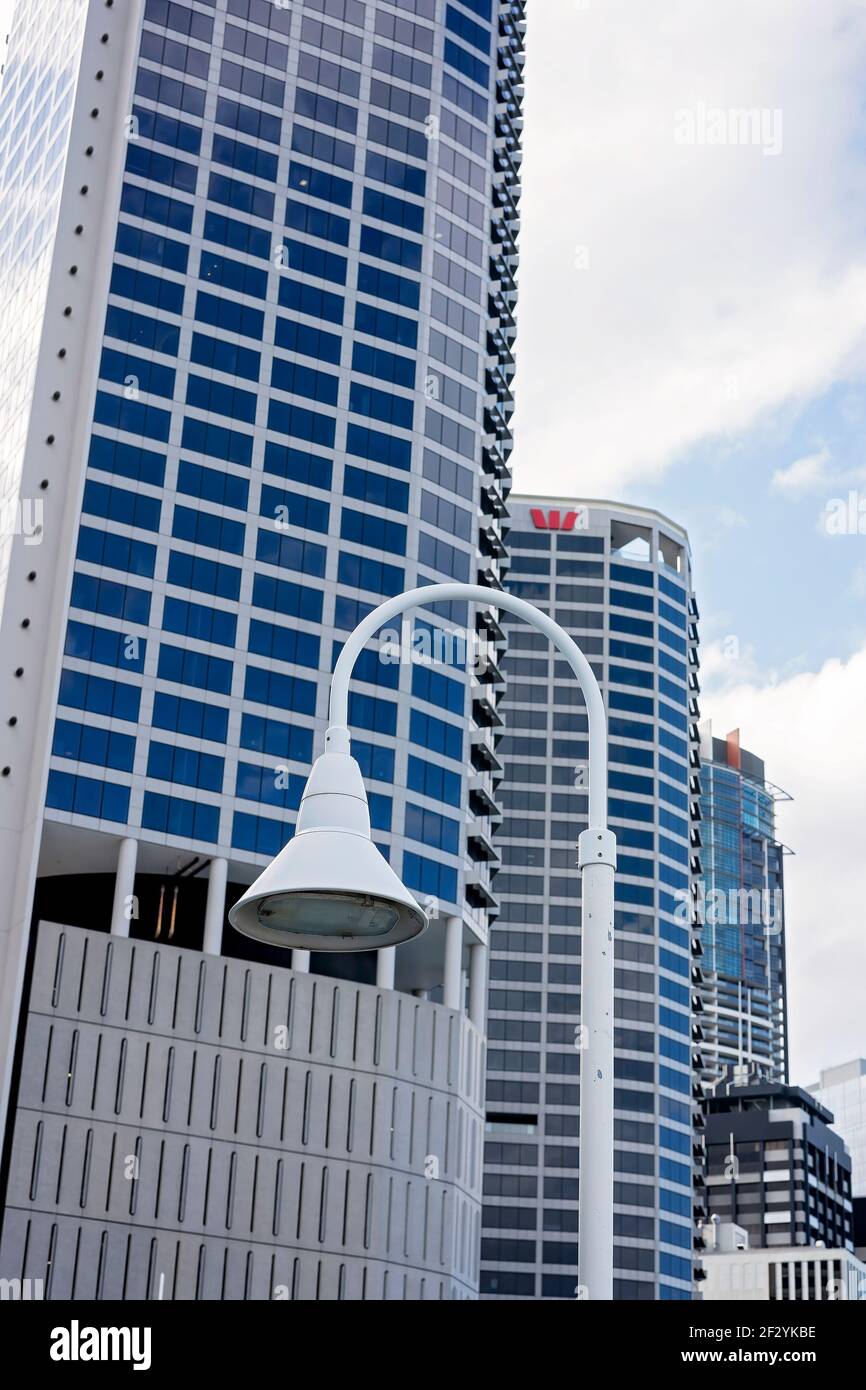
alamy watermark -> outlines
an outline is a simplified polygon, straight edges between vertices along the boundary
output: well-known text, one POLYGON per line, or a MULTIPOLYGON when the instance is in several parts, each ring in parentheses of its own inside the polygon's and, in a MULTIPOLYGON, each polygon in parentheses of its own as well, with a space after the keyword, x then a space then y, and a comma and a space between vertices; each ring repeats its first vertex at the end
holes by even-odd
POLYGON ((781 934, 784 922, 784 895, 781 889, 736 888, 707 890, 703 881, 698 880, 695 897, 686 889, 676 890, 677 904, 674 915, 680 922, 690 923, 695 915, 705 925, 761 926, 765 935, 774 936, 781 934))
POLYGON ((379 645, 379 661, 387 665, 419 665, 428 666, 443 665, 481 675, 495 665, 497 652, 495 646, 476 632, 457 628, 448 630, 432 626, 418 625, 413 627, 411 619, 403 618, 400 629, 391 628, 381 631, 379 645))
POLYGON ((674 141, 680 145, 721 147, 736 146, 750 146, 760 148, 764 156, 776 156, 781 153, 783 142, 783 114, 781 108, 724 108, 709 106, 703 101, 690 108, 678 108, 674 114, 674 141))

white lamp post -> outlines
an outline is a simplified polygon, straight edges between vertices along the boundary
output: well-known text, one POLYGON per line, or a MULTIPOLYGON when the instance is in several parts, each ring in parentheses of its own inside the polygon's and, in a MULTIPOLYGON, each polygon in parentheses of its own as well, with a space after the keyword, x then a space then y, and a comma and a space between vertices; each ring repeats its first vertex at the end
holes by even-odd
POLYGON ((568 661, 583 692, 587 710, 589 750, 588 827, 578 838, 578 862, 583 878, 582 902, 581 1067, 579 1278, 581 1297, 612 1299, 613 1193, 614 874, 616 858, 615 836, 607 827, 607 750, 605 709, 598 683, 584 654, 558 623, 523 599, 497 590, 458 582, 419 588, 387 600, 368 615, 347 639, 334 670, 324 754, 315 762, 301 801, 295 835, 229 912, 229 920, 240 932, 269 943, 306 950, 352 951, 388 948, 417 936, 427 927, 427 917, 372 842, 368 804, 359 765, 351 756, 348 723, 349 683, 355 662, 369 640, 390 621, 410 609, 448 601, 472 602, 508 611, 544 633, 568 661))

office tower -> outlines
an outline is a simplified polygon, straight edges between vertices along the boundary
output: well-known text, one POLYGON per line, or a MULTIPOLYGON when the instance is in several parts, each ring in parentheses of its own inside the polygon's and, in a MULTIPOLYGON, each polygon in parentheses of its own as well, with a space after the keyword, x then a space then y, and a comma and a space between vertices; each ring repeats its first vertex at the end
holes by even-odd
POLYGON ((763 760, 741 747, 738 729, 722 739, 713 736, 710 721, 701 725, 701 824, 703 877, 699 902, 703 916, 704 986, 704 1080, 709 1086, 732 1065, 758 1066, 770 1080, 785 1082, 788 1078, 787 1003, 785 964, 784 848, 776 836, 776 804, 792 798, 766 779, 763 760))
POLYGON ((357 667, 350 712, 378 844, 435 916, 429 932, 391 957, 289 958, 224 931, 225 911, 289 836, 310 760, 321 747, 330 670, 348 631, 387 594, 448 578, 498 585, 509 471, 524 24, 522 0, 186 0, 65 0, 62 7, 18 0, 0 103, 0 263, 7 317, 3 383, 4 499, 19 510, 5 529, 0 602, 0 877, 2 881, 2 1077, 16 1131, 8 1159, 4 1262, 50 1260, 57 1298, 98 1268, 105 1298, 164 1274, 183 1297, 241 1296, 249 1278, 261 1297, 274 1242, 298 1247, 300 1268, 278 1280, 306 1297, 434 1297, 474 1291, 479 1161, 472 1061, 481 1040, 490 882, 487 851, 493 782, 483 763, 499 692, 489 673, 469 673, 440 634, 496 628, 492 613, 455 606, 425 616, 432 663, 369 650, 357 667), (188 1138, 191 1193, 211 1162, 219 1195, 195 1217, 161 1195, 150 1142, 135 1187, 90 1225, 104 1242, 91 1261, 75 1254, 91 1208, 55 1184, 65 1132, 64 1183, 94 1155, 133 1155, 145 1114, 154 1134, 170 1123, 188 1138), (230 1142, 262 1147, 256 1200, 299 1206, 298 1225, 275 1232, 257 1207, 241 1245, 255 1272, 213 1279, 225 1254, 226 1187, 248 1199, 230 1142), (262 989, 274 1029, 301 1007, 293 1048, 309 1060, 309 1096, 247 1012, 262 989), (297 1082, 306 1126, 276 1177, 272 1104, 297 1082), (44 1085, 33 1076, 43 1006, 57 1015, 44 1085), (339 1099, 346 1065, 368 1058, 365 1085, 339 1099), (474 1024, 447 1021, 464 1005, 463 972, 469 972, 474 1024), (149 1249, 157 1202, 172 1251, 149 1249), (32 1196, 22 1174, 38 1147, 41 1176, 32 1196), (100 1087, 109 1056, 120 1090, 113 1101, 100 1087), (13 1064, 20 1017, 28 1016, 20 1067, 13 1064), (346 1169, 324 1175, 322 1145, 346 1169), (220 1113, 197 1109, 203 1084, 220 1113), (244 1087, 268 1087, 254 1104, 244 1087))
POLYGON ((824 1246, 834 1249, 853 1251, 851 1159, 842 1137, 832 1128, 833 1114, 802 1088, 764 1080, 756 1067, 733 1067, 706 1097, 706 1206, 709 1219, 734 1224, 746 1230, 750 1247, 824 1246))
MULTIPOLYGON (((701 973, 693 929, 691 887, 700 870, 697 818, 697 618, 687 534, 679 525, 649 510, 610 503, 512 497, 508 589, 548 611, 582 646, 601 684, 609 715, 610 818, 617 837, 614 1295, 619 1298, 691 1298, 694 1160, 701 1152, 695 1071, 701 973)), ((495 882, 501 912, 491 937, 482 1267, 482 1296, 513 1298, 574 1298, 578 1201, 580 966, 580 877, 576 865, 576 839, 586 823, 587 720, 582 695, 569 668, 540 634, 508 618, 506 730, 496 750, 505 770, 500 793, 504 819, 496 841, 503 864, 495 882)))
POLYGON ((859 1058, 845 1064, 821 1070, 819 1082, 806 1089, 834 1114, 834 1126, 842 1137, 851 1155, 852 1165, 853 1230, 855 1248, 861 1256, 866 1255, 866 1060, 859 1058))
POLYGON ((866 1265, 847 1250, 804 1247, 770 1249, 737 1244, 738 1235, 744 1234, 740 1228, 719 1226, 716 1230, 724 1243, 705 1253, 701 1262, 704 1279, 701 1285, 702 1301, 866 1301, 866 1265))

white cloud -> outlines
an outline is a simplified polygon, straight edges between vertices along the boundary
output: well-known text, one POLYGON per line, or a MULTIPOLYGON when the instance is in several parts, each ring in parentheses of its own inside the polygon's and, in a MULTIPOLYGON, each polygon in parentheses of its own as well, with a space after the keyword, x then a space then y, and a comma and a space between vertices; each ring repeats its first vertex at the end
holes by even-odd
POLYGON ((771 489, 791 497, 798 496, 826 485, 830 482, 830 474, 827 467, 830 457, 829 451, 823 447, 820 451, 796 460, 785 468, 774 471, 771 482, 771 489))
POLYGON ((862 712, 866 704, 866 650, 865 646, 847 661, 830 660, 819 670, 768 683, 749 675, 742 683, 702 696, 702 711, 719 735, 739 726, 743 745, 765 760, 767 777, 793 795, 794 801, 779 806, 777 834, 796 853, 786 859, 786 892, 792 1080, 803 1085, 817 1079, 818 1069, 866 1054, 866 1014, 863 983, 866 978, 866 868, 863 851, 866 742, 862 735, 862 712))
POLYGON ((866 244, 849 208, 863 197, 862 76, 866 54, 866 8, 857 0, 734 0, 696 7, 676 0, 608 0, 603 4, 538 3, 529 16, 517 412, 517 480, 521 489, 614 497, 630 480, 657 476, 679 452, 708 436, 730 437, 784 402, 798 406, 841 375, 860 373, 866 363, 866 244), (782 150, 769 159, 757 145, 684 145, 676 142, 677 112, 702 104, 723 109, 748 108, 783 112, 782 150))

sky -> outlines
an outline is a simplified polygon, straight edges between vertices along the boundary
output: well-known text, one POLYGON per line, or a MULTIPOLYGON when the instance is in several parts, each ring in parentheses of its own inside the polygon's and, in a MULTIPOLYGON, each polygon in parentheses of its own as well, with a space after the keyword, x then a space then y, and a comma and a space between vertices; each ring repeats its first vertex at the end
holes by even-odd
MULTIPOLYGON (((792 1079, 807 1085, 824 1068, 866 1053, 866 448, 866 2, 850 0, 530 0, 528 15, 515 462, 516 488, 571 497, 605 497, 656 507, 689 527, 702 622, 702 711, 719 735, 739 726, 744 745, 765 759, 768 777, 795 798, 779 806, 778 836, 793 852, 786 862, 792 1079)), ((0 37, 6 34, 13 0, 0 0, 0 37)))
POLYGON ((866 1054, 866 558, 866 6, 862 0, 652 0, 531 0, 528 13, 515 458, 516 489, 579 498, 610 498, 655 507, 688 526, 702 634, 702 714, 720 735, 739 726, 743 745, 764 758, 769 779, 795 798, 778 806, 777 834, 793 852, 786 860, 792 1081, 809 1085, 823 1068, 866 1054))

